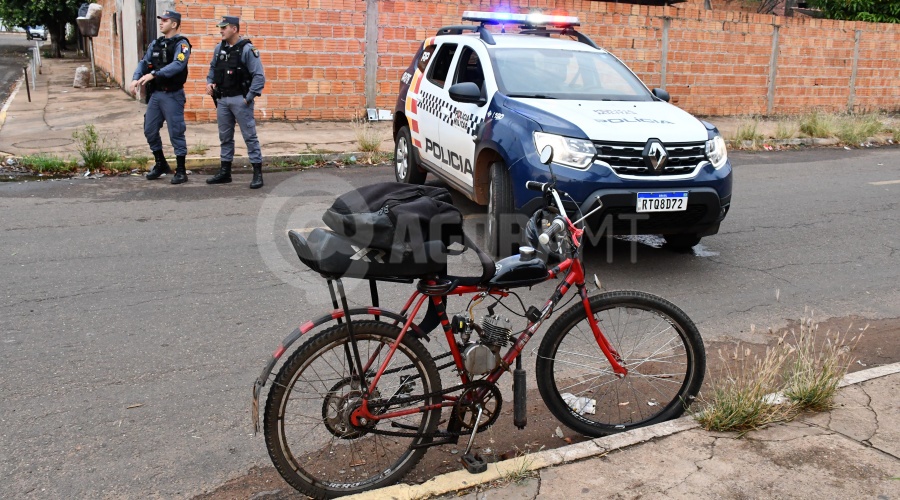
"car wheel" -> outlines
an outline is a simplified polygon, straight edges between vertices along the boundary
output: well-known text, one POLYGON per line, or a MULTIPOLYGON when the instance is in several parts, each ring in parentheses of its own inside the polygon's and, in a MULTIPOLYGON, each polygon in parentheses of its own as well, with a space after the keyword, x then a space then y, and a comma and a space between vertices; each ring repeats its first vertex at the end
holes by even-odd
POLYGON ((690 250, 701 241, 701 237, 693 233, 688 233, 686 234, 664 235, 666 242, 665 247, 678 251, 688 251, 690 250))
POLYGON ((489 253, 494 256, 500 258, 517 253, 521 242, 518 238, 522 233, 519 218, 515 210, 512 186, 507 167, 501 162, 495 162, 490 165, 490 178, 487 220, 487 244, 489 253))
POLYGON ((408 127, 403 126, 396 135, 394 164, 395 168, 395 177, 398 182, 412 184, 423 184, 426 178, 427 173, 419 166, 416 150, 412 144, 411 137, 408 127))

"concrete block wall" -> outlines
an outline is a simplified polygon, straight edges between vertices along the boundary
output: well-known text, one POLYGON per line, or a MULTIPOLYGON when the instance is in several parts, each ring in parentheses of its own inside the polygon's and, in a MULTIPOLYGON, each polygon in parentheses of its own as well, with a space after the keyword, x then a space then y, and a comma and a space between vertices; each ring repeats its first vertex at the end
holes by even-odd
MULTIPOLYGON (((242 17, 242 30, 260 50, 268 80, 265 94, 257 102, 258 120, 348 120, 360 114, 367 105, 392 110, 399 87, 399 79, 422 40, 442 26, 460 23, 464 10, 542 11, 578 15, 582 22, 581 31, 625 61, 650 88, 665 86, 676 105, 698 115, 773 114, 799 114, 815 109, 830 111, 900 111, 900 59, 894 56, 900 48, 900 26, 803 18, 788 18, 734 11, 704 10, 701 3, 688 3, 673 7, 655 7, 586 0, 526 0, 517 2, 485 0, 468 3, 451 3, 440 0, 247 0, 234 5, 214 0, 176 0, 176 7, 185 17, 182 31, 193 42, 186 118, 195 121, 212 121, 215 116, 210 98, 204 95, 205 77, 215 44, 220 40, 215 23, 224 14, 242 17), (377 58, 366 81, 367 28, 375 30, 367 38, 377 40, 377 58), (367 6, 377 9, 376 24, 367 26, 367 6)), ((96 40, 99 65, 107 64, 99 48, 105 39, 102 31, 96 40)), ((104 8, 116 8, 114 0, 104 0, 104 8)))

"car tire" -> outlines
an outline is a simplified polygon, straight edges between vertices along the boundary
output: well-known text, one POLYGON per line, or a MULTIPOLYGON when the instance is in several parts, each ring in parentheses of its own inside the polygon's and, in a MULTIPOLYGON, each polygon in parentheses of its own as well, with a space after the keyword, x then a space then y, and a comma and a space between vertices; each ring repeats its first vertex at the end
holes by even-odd
POLYGON ((664 235, 666 242, 665 246, 670 249, 678 251, 688 251, 690 250, 701 241, 701 237, 694 233, 685 233, 687 234, 664 235))
POLYGON ((404 126, 398 131, 395 142, 394 171, 396 180, 402 183, 422 185, 425 181, 427 172, 422 169, 419 163, 416 150, 412 143, 410 132, 408 127, 404 126))
POLYGON ((502 162, 495 162, 490 165, 490 178, 486 238, 489 253, 495 257, 502 258, 517 253, 521 241, 512 237, 517 234, 521 235, 523 226, 515 210, 512 185, 507 166, 502 162))

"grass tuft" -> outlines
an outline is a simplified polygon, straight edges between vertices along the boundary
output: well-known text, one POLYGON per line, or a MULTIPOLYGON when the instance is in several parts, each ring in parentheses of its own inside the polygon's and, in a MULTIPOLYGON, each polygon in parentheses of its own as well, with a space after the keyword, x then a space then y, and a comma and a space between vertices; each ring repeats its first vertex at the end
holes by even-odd
POLYGON ((750 141, 754 146, 759 142, 763 140, 764 136, 758 132, 759 121, 755 119, 751 120, 742 120, 732 140, 735 141, 739 144, 744 141, 750 141))
POLYGON ((818 336, 818 324, 805 315, 799 322, 799 332, 793 329, 778 339, 777 346, 767 348, 763 358, 756 356, 751 359, 749 349, 742 351, 739 344, 728 360, 719 350, 726 372, 723 378, 712 383, 711 397, 700 397, 701 408, 694 416, 705 430, 747 432, 775 422, 790 420, 802 411, 823 411, 831 408, 839 385, 851 362, 850 353, 862 335, 849 338, 849 331, 833 336, 828 332, 818 336))
POLYGON ((361 152, 372 153, 377 153, 380 149, 382 143, 384 139, 383 134, 362 116, 358 116, 352 122, 357 141, 361 152))
POLYGON ((816 331, 819 325, 810 318, 802 318, 799 328, 799 333, 791 330, 793 355, 791 360, 786 366, 784 395, 796 404, 799 411, 823 411, 830 410, 840 382, 849 367, 851 360, 850 352, 861 336, 849 337, 849 328, 843 335, 839 333, 832 338, 827 331, 823 339, 817 343, 816 331))
POLYGON ((47 154, 41 153, 36 155, 27 155, 21 158, 22 165, 36 173, 60 173, 71 172, 76 167, 72 162, 47 154))
POLYGON ((882 130, 884 126, 877 115, 871 114, 866 115, 848 116, 841 119, 837 127, 836 136, 845 144, 857 145, 864 142, 870 137, 874 136, 882 130))
POLYGON ((195 144, 189 147, 188 154, 193 155, 202 155, 206 153, 211 147, 207 145, 201 140, 195 144))
POLYGON ((73 132, 73 138, 77 143, 77 149, 84 162, 84 166, 88 169, 93 170, 104 168, 108 162, 117 161, 121 159, 121 155, 112 147, 108 145, 105 136, 101 136, 93 125, 87 125, 83 128, 80 128, 73 132))
POLYGON ((775 135, 775 139, 780 140, 786 140, 794 137, 800 132, 800 127, 798 123, 794 121, 786 119, 777 121, 775 135))
POLYGON ((810 137, 817 138, 829 138, 835 135, 835 120, 834 116, 816 111, 801 117, 799 128, 802 133, 810 137))
POLYGON ((723 379, 712 383, 711 398, 700 397, 701 409, 695 416, 702 427, 707 430, 748 432, 772 423, 793 418, 795 412, 792 405, 771 404, 766 399, 767 395, 777 392, 781 379, 782 369, 786 360, 785 352, 781 347, 767 348, 765 355, 761 358, 757 356, 750 357, 750 349, 744 350, 739 343, 728 360, 721 350, 718 353, 726 369, 723 379), (732 367, 732 363, 736 363, 736 367, 732 367))

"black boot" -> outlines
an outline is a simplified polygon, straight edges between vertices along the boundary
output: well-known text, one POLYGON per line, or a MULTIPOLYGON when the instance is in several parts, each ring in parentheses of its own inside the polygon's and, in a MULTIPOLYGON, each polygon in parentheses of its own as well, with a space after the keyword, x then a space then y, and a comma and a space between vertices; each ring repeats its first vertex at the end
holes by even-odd
POLYGON ((173 177, 170 184, 179 184, 187 182, 188 179, 186 174, 185 161, 185 156, 176 156, 176 162, 177 162, 175 175, 173 177))
POLYGON ((153 151, 155 163, 150 172, 146 176, 146 180, 156 180, 164 174, 171 174, 172 171, 162 151, 163 150, 153 151))
POLYGON ((232 182, 231 171, 232 166, 232 162, 222 161, 219 172, 214 176, 206 180, 206 184, 215 184, 228 183, 232 182))
POLYGON ((250 186, 251 189, 257 189, 263 187, 263 181, 261 169, 262 167, 262 163, 252 163, 253 171, 253 177, 250 186))

